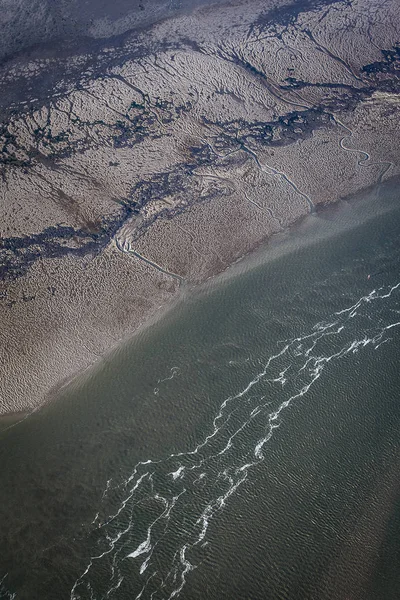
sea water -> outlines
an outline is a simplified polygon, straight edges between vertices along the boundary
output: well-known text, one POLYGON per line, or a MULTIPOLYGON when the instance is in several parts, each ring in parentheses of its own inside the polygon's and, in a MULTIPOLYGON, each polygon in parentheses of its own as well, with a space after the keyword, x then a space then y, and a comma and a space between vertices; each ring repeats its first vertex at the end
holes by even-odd
POLYGON ((21 422, 0 424, 0 598, 24 600, 132 599, 336 599, 398 599, 400 587, 400 522, 399 367, 400 347, 400 187, 389 183, 313 215, 216 279, 187 293, 166 315, 71 384, 54 401, 21 422))

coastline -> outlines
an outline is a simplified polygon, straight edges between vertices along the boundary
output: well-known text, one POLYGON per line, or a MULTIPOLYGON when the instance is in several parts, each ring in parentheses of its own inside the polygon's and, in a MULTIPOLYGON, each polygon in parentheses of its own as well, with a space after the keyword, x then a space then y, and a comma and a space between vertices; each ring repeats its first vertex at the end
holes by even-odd
MULTIPOLYGON (((0 89, 6 89, 10 80, 20 92, 10 114, 4 111, 1 160, 2 177, 0 291, 1 327, 0 415, 35 409, 109 352, 159 318, 182 296, 182 292, 223 272, 314 211, 400 175, 400 150, 393 142, 397 135, 400 83, 398 76, 399 50, 391 30, 371 24, 368 40, 360 28, 356 46, 336 37, 337 19, 358 18, 369 2, 362 0, 358 9, 344 8, 340 16, 317 4, 294 11, 283 2, 279 13, 254 0, 243 4, 213 5, 154 24, 146 33, 127 34, 121 47, 110 36, 96 52, 59 58, 20 57, 0 70, 0 89), (271 49, 280 53, 280 60, 271 60, 271 49), (30 84, 32 97, 23 98, 30 84), (261 36, 272 31, 270 42, 261 36)), ((395 1, 380 14, 385 23, 396 17, 395 1)))
MULTIPOLYGON (((1 425, 10 418, 12 424, 0 430, 3 432, 24 420, 33 412, 56 399, 68 387, 78 385, 87 378, 95 376, 96 372, 109 358, 139 337, 146 334, 150 328, 161 321, 180 304, 197 297, 232 277, 256 267, 267 260, 275 260, 287 252, 294 252, 296 248, 315 244, 320 239, 318 235, 334 237, 347 229, 356 228, 365 221, 365 204, 372 205, 374 210, 379 208, 374 198, 380 187, 394 189, 394 194, 399 188, 399 176, 387 180, 384 184, 377 184, 350 196, 324 206, 319 206, 315 214, 305 214, 282 231, 273 235, 257 244, 246 254, 236 259, 222 271, 209 274, 206 279, 186 284, 179 288, 156 309, 143 316, 142 322, 135 328, 129 330, 101 355, 91 359, 70 372, 61 380, 48 387, 43 396, 34 405, 18 411, 5 411, 0 414, 1 425), (326 221, 325 217, 332 211, 343 212, 343 205, 352 208, 358 219, 345 224, 339 220, 339 225, 335 219, 326 221), (321 219, 329 225, 324 230, 321 226, 321 219), (311 234, 308 230, 310 225, 313 230, 311 234), (315 223, 316 218, 320 223, 315 223), (321 232, 316 234, 319 228, 321 232)), ((381 205, 383 211, 392 209, 381 205)))

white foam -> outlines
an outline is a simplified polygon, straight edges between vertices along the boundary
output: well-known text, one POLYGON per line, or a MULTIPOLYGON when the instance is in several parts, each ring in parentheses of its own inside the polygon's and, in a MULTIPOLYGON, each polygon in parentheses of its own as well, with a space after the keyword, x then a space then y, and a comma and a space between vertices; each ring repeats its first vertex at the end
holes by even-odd
MULTIPOLYGON (((263 367, 241 390, 223 400, 213 420, 209 433, 190 450, 171 454, 163 459, 141 461, 134 467, 130 476, 121 484, 113 488, 122 494, 119 508, 109 518, 104 526, 107 531, 112 521, 114 528, 128 517, 128 525, 105 537, 109 547, 102 553, 93 557, 71 591, 71 600, 76 598, 75 593, 78 587, 83 594, 94 561, 113 555, 109 590, 116 590, 121 577, 117 569, 119 553, 129 544, 135 507, 144 499, 160 503, 163 509, 153 518, 149 518, 146 537, 126 558, 145 556, 145 560, 134 567, 145 581, 136 598, 152 598, 161 588, 164 599, 178 597, 186 582, 188 574, 195 568, 189 557, 192 549, 202 547, 206 542, 210 523, 247 477, 251 469, 265 458, 265 450, 276 429, 281 426, 283 415, 296 400, 304 397, 330 364, 370 347, 376 350, 390 339, 385 333, 400 325, 400 321, 378 325, 357 335, 357 331, 363 328, 364 318, 371 303, 387 301, 400 287, 400 283, 388 288, 379 288, 360 298, 349 307, 335 313, 335 318, 315 324, 309 333, 284 341, 280 351, 270 356, 263 367), (149 568, 153 562, 158 564, 158 572, 149 568), (177 502, 182 494, 186 494, 184 503, 177 502), (326 353, 327 340, 333 351, 326 353), (165 552, 172 552, 168 564, 165 552), (164 571, 160 572, 160 564, 165 564, 164 571), (202 482, 200 489, 195 486, 202 482)), ((107 495, 111 480, 109 479, 103 496, 107 495)), ((161 382, 174 377, 175 372, 161 382)), ((97 521, 100 510, 93 522, 97 521)))
POLYGON ((172 476, 173 480, 175 480, 179 478, 182 478, 184 475, 185 466, 183 466, 181 465, 177 470, 172 472, 168 473, 168 475, 172 476))

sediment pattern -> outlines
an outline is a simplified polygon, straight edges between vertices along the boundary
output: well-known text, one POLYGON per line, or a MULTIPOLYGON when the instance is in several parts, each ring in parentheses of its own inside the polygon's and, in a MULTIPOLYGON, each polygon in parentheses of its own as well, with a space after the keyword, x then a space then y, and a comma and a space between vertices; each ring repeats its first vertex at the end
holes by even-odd
POLYGON ((321 206, 399 173, 399 148, 396 143, 400 100, 400 24, 396 2, 312 0, 298 4, 249 1, 205 6, 132 32, 126 22, 107 36, 104 22, 93 37, 50 53, 45 48, 9 57, 0 68, 1 125, 0 130, 1 210, 0 268, 2 312, 1 340, 4 354, 0 382, 0 411, 20 410, 40 404, 51 387, 86 366, 130 333, 183 285, 201 280, 221 271, 272 235, 321 206))

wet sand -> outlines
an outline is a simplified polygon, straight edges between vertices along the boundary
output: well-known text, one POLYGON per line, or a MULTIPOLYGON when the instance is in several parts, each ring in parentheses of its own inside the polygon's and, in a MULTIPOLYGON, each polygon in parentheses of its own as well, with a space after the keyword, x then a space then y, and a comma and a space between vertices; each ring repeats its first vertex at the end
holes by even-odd
POLYGON ((128 20, 117 32, 99 35, 75 51, 73 43, 57 57, 36 49, 32 55, 20 54, 2 64, 0 86, 9 102, 3 109, 1 168, 1 325, 0 414, 29 410, 43 403, 57 386, 108 353, 178 297, 180 289, 208 279, 315 210, 399 174, 399 149, 397 139, 399 108, 398 50, 395 29, 389 25, 398 19, 395 1, 382 8, 365 0, 346 8, 330 1, 295 9, 282 3, 266 10, 265 3, 251 2, 204 7, 131 33, 128 20))

